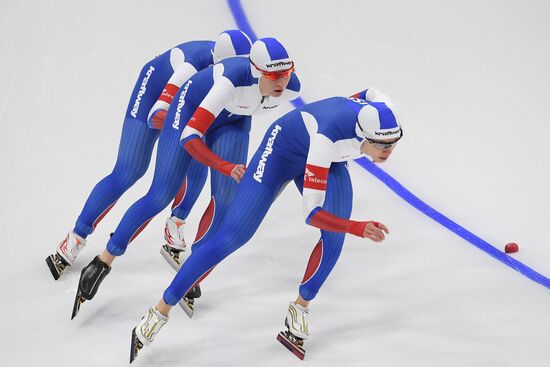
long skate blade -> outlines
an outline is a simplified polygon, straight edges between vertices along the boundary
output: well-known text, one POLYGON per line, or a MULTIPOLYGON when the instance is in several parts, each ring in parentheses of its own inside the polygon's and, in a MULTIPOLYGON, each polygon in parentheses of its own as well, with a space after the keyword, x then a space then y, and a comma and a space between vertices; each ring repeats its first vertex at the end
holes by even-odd
POLYGON ((183 297, 178 303, 178 305, 182 308, 189 318, 192 318, 194 313, 194 304, 189 302, 189 299, 185 297, 183 297))
POLYGON ((161 247, 160 252, 163 257, 172 268, 177 272, 179 269, 181 264, 176 261, 172 256, 169 251, 166 250, 166 245, 161 247))
POLYGON ((305 351, 302 347, 297 345, 289 339, 285 332, 281 331, 277 336, 277 340, 291 352, 295 355, 301 360, 303 360, 305 356, 305 351))
POLYGON ((135 333, 136 328, 135 327, 132 331, 131 345, 130 356, 130 364, 137 358, 138 354, 139 351, 143 348, 143 344, 141 342, 137 337, 136 332, 135 333))
POLYGON ((61 274, 59 272, 57 268, 53 259, 53 257, 56 255, 49 255, 45 260, 52 275, 55 281, 59 279, 61 274))
POLYGON ((82 296, 80 290, 78 290, 75 299, 72 313, 71 320, 79 313, 80 307, 85 301, 86 299, 83 297, 82 296))

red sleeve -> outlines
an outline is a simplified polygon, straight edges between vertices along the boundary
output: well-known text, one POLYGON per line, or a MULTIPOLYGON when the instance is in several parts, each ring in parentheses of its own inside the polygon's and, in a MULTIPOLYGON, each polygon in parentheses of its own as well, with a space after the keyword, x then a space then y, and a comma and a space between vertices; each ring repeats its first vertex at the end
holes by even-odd
POLYGON ((150 118, 152 124, 155 129, 162 129, 163 124, 167 114, 167 111, 162 109, 158 109, 160 110, 155 111, 151 117, 151 120, 150 118))
POLYGON ((186 150, 194 159, 203 164, 209 166, 225 175, 230 176, 232 170, 236 164, 226 161, 222 159, 211 151, 201 139, 195 136, 195 138, 187 140, 184 144, 184 147, 186 150))
POLYGON ((313 226, 320 229, 329 231, 334 232, 338 232, 349 233, 355 235, 359 237, 363 237, 364 230, 366 226, 369 222, 360 222, 341 218, 331 214, 326 211, 319 208, 308 218, 307 222, 313 226))

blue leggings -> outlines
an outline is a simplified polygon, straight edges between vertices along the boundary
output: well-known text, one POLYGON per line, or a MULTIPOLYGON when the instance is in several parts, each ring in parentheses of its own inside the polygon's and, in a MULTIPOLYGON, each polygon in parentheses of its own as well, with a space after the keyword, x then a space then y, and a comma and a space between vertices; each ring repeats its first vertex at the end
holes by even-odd
MULTIPOLYGON (((277 151, 275 146, 273 152, 266 161, 262 183, 253 179, 254 170, 261 158, 263 150, 259 149, 250 163, 244 178, 239 185, 233 203, 229 208, 218 230, 199 248, 194 251, 182 266, 173 281, 164 293, 163 298, 167 304, 175 305, 192 286, 198 283, 221 261, 249 241, 261 223, 278 194, 290 180, 294 180, 301 192, 303 185, 303 175, 306 159, 289 159, 277 151)), ((307 300, 313 299, 335 265, 342 250, 345 234, 325 231, 321 231, 321 237, 314 249, 310 258, 303 281, 299 289, 300 295, 307 300)), ((330 167, 326 199, 323 208, 333 214, 346 219, 350 217, 352 205, 352 188, 348 170, 344 163, 336 163, 330 167)), ((265 145, 268 134, 261 147, 265 145)))
MULTIPOLYGON (((163 128, 160 135, 153 181, 148 192, 128 209, 106 246, 110 254, 117 256, 124 254, 128 245, 146 226, 153 217, 161 211, 175 198, 183 183, 194 161, 184 149, 180 143, 181 132, 185 126, 182 122, 176 130, 169 122, 173 120, 174 109, 170 108, 163 128)), ((210 149, 224 159, 232 162, 245 163, 247 155, 251 117, 243 117, 229 124, 221 126, 214 130, 207 133, 206 142, 210 149)), ((213 211, 207 212, 206 229, 203 234, 211 233, 217 226, 227 206, 227 201, 232 199, 236 183, 229 177, 224 176, 217 172, 212 172, 212 203, 213 211)), ((188 102, 181 112, 181 121, 188 121, 196 108, 188 102)))
MULTIPOLYGON (((96 185, 90 194, 75 224, 74 232, 84 238, 93 232, 96 226, 115 204, 120 197, 144 175, 149 166, 153 149, 160 132, 147 125, 147 117, 150 110, 160 95, 163 89, 173 72, 169 59, 169 52, 159 56, 144 66, 136 83, 129 102, 124 121, 119 147, 117 160, 114 169, 96 185), (141 85, 147 80, 144 91, 141 85)), ((186 193, 179 197, 173 208, 173 214, 180 218, 185 219, 196 201, 205 183, 207 174, 207 168, 197 162, 193 162, 190 166, 186 183, 186 193)))

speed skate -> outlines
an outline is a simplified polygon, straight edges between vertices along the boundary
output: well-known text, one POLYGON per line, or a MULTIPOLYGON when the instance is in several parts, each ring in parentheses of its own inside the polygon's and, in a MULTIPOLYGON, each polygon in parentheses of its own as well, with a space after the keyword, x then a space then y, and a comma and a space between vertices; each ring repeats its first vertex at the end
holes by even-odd
POLYGON ((293 335, 290 331, 286 330, 287 331, 282 331, 278 333, 277 339, 280 343, 286 347, 286 348, 300 359, 303 360, 305 356, 305 350, 303 346, 303 339, 297 337, 293 335))
POLYGON ((193 298, 183 297, 178 303, 178 304, 183 310, 187 315, 190 318, 192 318, 194 313, 194 300, 193 298))

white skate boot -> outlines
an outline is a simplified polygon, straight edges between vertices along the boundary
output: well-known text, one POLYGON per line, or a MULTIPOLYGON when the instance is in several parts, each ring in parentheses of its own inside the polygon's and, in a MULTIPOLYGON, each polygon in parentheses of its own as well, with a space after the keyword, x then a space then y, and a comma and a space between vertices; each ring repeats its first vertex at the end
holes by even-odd
POLYGON ((174 216, 167 219, 164 233, 166 244, 161 247, 161 254, 174 270, 178 271, 181 265, 182 261, 179 254, 186 250, 186 244, 184 238, 184 231, 185 221, 174 216))
POLYGON ((72 231, 70 231, 62 242, 58 246, 56 253, 51 255, 46 258, 46 262, 55 280, 59 279, 66 267, 74 265, 76 258, 80 252, 86 245, 86 240, 76 234, 72 231))
POLYGON ((305 350, 303 347, 303 341, 307 339, 309 335, 307 318, 308 312, 307 308, 293 302, 289 304, 287 315, 285 319, 285 325, 288 329, 286 331, 282 331, 278 334, 277 339, 279 341, 288 349, 299 358, 303 360, 305 356, 305 350))
POLYGON ((155 337, 161 329, 168 321, 169 317, 161 314, 155 307, 150 307, 146 314, 132 331, 131 349, 130 358, 130 364, 137 356, 138 352, 142 349, 144 345, 148 345, 154 341, 155 337))

